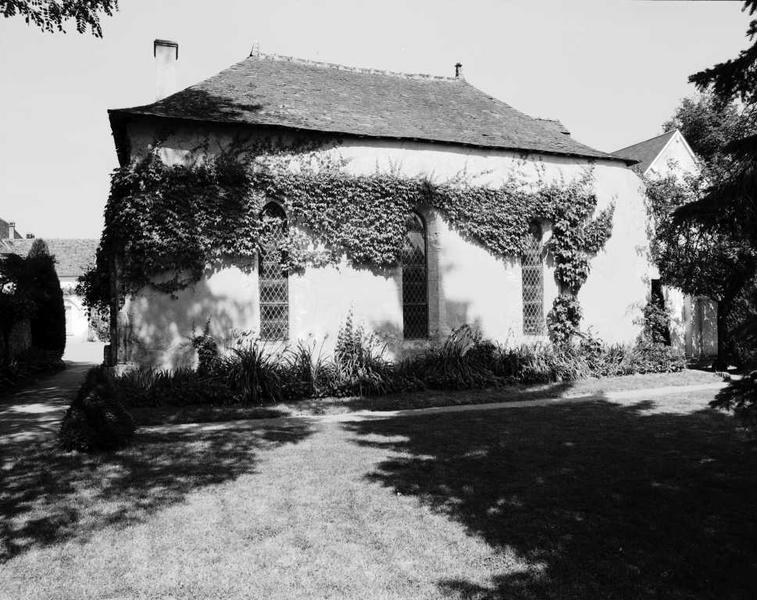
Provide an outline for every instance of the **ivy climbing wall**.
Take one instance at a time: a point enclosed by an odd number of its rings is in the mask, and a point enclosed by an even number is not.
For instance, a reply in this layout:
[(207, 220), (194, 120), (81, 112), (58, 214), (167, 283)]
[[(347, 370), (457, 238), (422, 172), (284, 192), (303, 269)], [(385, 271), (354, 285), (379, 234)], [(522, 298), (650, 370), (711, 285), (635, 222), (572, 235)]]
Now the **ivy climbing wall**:
[[(598, 253), (589, 260), (590, 272), (578, 295), (583, 313), (582, 329), (589, 329), (609, 342), (632, 342), (639, 331), (636, 321), (648, 293), (649, 266), (646, 256), (645, 217), (639, 178), (621, 163), (550, 156), (523, 156), (513, 152), (482, 150), (425, 143), (370, 140), (340, 140), (337, 146), (322, 152), (338, 159), (341, 170), (351, 175), (370, 177), (383, 173), (399, 179), (425, 178), (438, 185), (463, 180), (475, 187), (498, 187), (510, 179), (535, 189), (551, 184), (564, 187), (586, 176), (589, 168), (597, 204), (595, 214), (614, 204), (612, 235)], [(129, 292), (119, 312), (121, 359), (167, 367), (186, 365), (193, 355), (185, 340), (209, 320), (211, 333), (222, 339), (241, 331), (259, 328), (258, 285), (255, 261), (225, 260), (170, 294), (148, 285)], [(485, 336), (505, 344), (535, 340), (523, 335), (520, 261), (517, 255), (508, 256), (491, 250), (502, 239), (481, 242), (460, 227), (464, 214), (448, 215), (436, 205), (421, 208), (428, 225), (430, 340), (438, 339), (463, 322), (478, 326)], [(389, 264), (362, 264), (342, 258), (317, 265), (309, 264), (290, 275), (290, 339), (307, 337), (326, 338), (325, 351), (334, 344), (336, 331), (350, 309), (363, 324), (381, 334), (395, 354), (424, 345), (421, 341), (403, 342), (400, 270)], [(167, 164), (185, 162), (199, 147), (211, 153), (228, 147), (238, 134), (231, 129), (202, 126), (178, 126), (161, 141), (160, 155)], [(134, 157), (147, 152), (157, 133), (149, 124), (134, 124), (129, 133)], [(551, 255), (545, 267), (545, 315), (560, 292), (554, 276), (555, 263)], [(496, 224), (507, 218), (508, 206), (487, 208)], [(474, 233), (483, 239), (489, 223), (479, 212), (475, 216), (483, 219)], [(545, 240), (551, 236), (552, 224), (545, 222)], [(460, 204), (451, 207), (460, 212)]]

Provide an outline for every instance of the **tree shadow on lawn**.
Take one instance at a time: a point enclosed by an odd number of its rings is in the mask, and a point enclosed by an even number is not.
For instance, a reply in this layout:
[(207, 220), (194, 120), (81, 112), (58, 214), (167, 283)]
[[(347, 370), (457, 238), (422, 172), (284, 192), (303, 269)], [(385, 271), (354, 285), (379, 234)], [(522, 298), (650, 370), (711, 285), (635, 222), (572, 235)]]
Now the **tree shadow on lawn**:
[(115, 525), (121, 527), (144, 520), (157, 511), (182, 501), (190, 493), (206, 487), (233, 480), (243, 475), (256, 473), (259, 452), (289, 443), (297, 443), (311, 434), (311, 428), (303, 421), (294, 421), (288, 426), (259, 428), (252, 424), (235, 424), (166, 433), (138, 433), (131, 447), (114, 454), (91, 455), (60, 452), (53, 443), (4, 446), (0, 470), (0, 563), (31, 549), (57, 544), (73, 538), (83, 540), (104, 527)]
[(744, 442), (731, 417), (705, 409), (691, 414), (653, 413), (651, 401), (623, 407), (600, 400), (581, 404), (367, 421), (344, 425), (360, 435), (357, 443), (402, 453), (382, 463), (366, 477), (405, 495), (415, 495), (424, 503), (464, 525), (470, 533), (483, 539), (497, 552), (514, 552), (532, 567), (526, 570), (495, 569), (489, 585), (463, 579), (438, 581), (445, 597), (477, 599), (526, 598), (682, 598), (755, 599), (757, 590), (757, 447)]

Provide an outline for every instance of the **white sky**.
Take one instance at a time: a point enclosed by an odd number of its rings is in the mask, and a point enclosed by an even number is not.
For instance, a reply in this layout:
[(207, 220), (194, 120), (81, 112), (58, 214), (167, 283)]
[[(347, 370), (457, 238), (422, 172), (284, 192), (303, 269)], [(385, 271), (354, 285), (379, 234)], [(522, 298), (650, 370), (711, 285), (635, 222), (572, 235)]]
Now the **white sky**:
[(46, 34), (24, 24), (20, 18), (0, 20), (0, 217), (17, 223), (18, 231), (44, 237), (99, 237), (110, 172), (117, 164), (106, 109), (144, 104), (154, 100), (153, 38), (166, 38), (180, 42), (178, 82), (183, 89), (248, 56), (253, 41), (258, 41), (261, 51), (365, 67), (452, 75), (454, 62), (462, 61), (467, 81), (530, 115), (560, 119), (579, 141), (608, 152), (656, 135), (681, 98), (695, 92), (686, 79), (691, 73), (731, 57), (748, 44), (745, 35), (749, 17), (740, 10), (743, 2), (593, 0), (342, 0), (310, 2), (294, 0), (121, 0), (121, 10), (112, 18), (102, 20), (104, 39), (78, 34)]

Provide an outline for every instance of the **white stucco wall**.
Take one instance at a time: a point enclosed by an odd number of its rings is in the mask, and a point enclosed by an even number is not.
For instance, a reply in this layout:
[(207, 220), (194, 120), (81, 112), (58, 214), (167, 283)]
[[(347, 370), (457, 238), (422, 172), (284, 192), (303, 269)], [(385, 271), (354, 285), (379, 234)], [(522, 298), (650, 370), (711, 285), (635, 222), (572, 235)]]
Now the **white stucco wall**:
[(83, 303), (83, 299), (74, 292), (77, 282), (76, 278), (70, 277), (61, 277), (60, 282), (61, 288), (63, 292), (66, 323), (66, 336), (70, 339), (80, 341), (86, 341), (89, 333), (89, 326), (87, 310)]
[(685, 139), (680, 132), (676, 132), (671, 138), (668, 143), (648, 167), (645, 175), (649, 177), (660, 176), (664, 176), (671, 173), (681, 176), (685, 174), (689, 174), (694, 175), (699, 173), (699, 167), (693, 154)]
[[(346, 170), (357, 175), (390, 169), (408, 176), (423, 174), (442, 182), (464, 171), (479, 185), (499, 185), (514, 172), (527, 181), (563, 179), (569, 181), (579, 177), (592, 165), (599, 208), (616, 203), (614, 230), (605, 250), (592, 260), (590, 277), (579, 295), (584, 311), (584, 325), (608, 342), (633, 342), (639, 331), (639, 317), (648, 293), (650, 272), (640, 178), (618, 161), (595, 161), (543, 155), (522, 156), (513, 152), (456, 147), (429, 143), (374, 140), (348, 140), (333, 150), (347, 160)], [(169, 367), (192, 363), (193, 355), (188, 338), (209, 320), (212, 334), (224, 339), (236, 330), (258, 330), (257, 274), (253, 263), (243, 270), (233, 266), (211, 273), (173, 298), (149, 288), (128, 299), (119, 316), (120, 338), (128, 341), (120, 359)], [(438, 214), (426, 213), (429, 255), (429, 308), (431, 341), (445, 337), (452, 328), (467, 323), (478, 326), (486, 337), (502, 343), (514, 344), (535, 339), (523, 336), (520, 261), (498, 259), (481, 247), (462, 239)], [(353, 311), (356, 320), (379, 333), (394, 353), (424, 345), (402, 341), (401, 277), (399, 271), (376, 272), (343, 265), (309, 270), (290, 277), (290, 340), (328, 337), (324, 349), (328, 351), (349, 310)], [(164, 161), (178, 161), (207, 137), (210, 150), (228, 143), (233, 133), (229, 128), (197, 126), (191, 129), (180, 129), (162, 143)], [(142, 154), (152, 140), (152, 129), (146, 125), (131, 125), (132, 153)], [(550, 262), (545, 268), (545, 316), (558, 292)]]

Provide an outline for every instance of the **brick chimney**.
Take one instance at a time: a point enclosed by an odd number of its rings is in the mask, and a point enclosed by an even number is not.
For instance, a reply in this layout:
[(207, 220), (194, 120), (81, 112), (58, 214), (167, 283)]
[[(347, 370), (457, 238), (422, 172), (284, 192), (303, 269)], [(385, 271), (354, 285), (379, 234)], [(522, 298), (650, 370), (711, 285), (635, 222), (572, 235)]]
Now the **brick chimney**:
[(155, 39), (153, 48), (156, 70), (156, 101), (164, 98), (172, 94), (177, 91), (176, 76), (176, 64), (178, 60), (178, 43), (174, 41)]
[(8, 225), (8, 239), (12, 240), (15, 239), (15, 222), (9, 222)]

